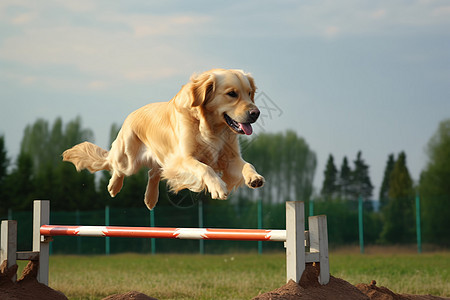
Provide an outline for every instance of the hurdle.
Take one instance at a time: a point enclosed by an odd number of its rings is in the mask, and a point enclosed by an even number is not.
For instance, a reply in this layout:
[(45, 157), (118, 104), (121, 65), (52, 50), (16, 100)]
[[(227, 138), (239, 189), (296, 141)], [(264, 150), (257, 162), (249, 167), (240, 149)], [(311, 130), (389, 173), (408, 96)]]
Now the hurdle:
[(329, 282), (328, 238), (327, 231), (327, 220), (325, 215), (308, 217), (309, 230), (305, 232), (304, 203), (297, 201), (286, 201), (286, 230), (256, 229), (228, 229), (206, 228), (181, 228), (147, 227), (97, 226), (50, 225), (50, 200), (35, 200), (33, 206), (33, 250), (28, 252), (17, 252), (17, 222), (12, 220), (3, 220), (1, 226), (1, 252), (0, 263), (7, 259), (7, 266), (9, 267), (15, 264), (17, 260), (34, 260), (39, 261), (37, 280), (41, 283), (48, 285), (49, 273), (49, 244), (54, 236), (116, 237), (149, 238), (192, 239), (218, 240), (255, 241), (266, 241), (283, 242), (286, 249), (286, 281), (292, 280), (299, 282), (307, 263), (319, 263), (319, 270), (318, 282), (323, 285)]

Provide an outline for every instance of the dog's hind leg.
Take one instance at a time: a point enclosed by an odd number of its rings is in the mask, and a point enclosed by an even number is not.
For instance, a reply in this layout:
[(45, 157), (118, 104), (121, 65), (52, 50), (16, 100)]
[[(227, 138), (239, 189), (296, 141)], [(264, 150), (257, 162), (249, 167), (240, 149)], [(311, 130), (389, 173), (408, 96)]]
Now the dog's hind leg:
[(137, 156), (138, 156), (140, 143), (136, 136), (129, 130), (122, 128), (119, 132), (117, 138), (113, 143), (108, 155), (107, 160), (112, 171), (112, 175), (109, 181), (108, 187), (108, 191), (113, 198), (119, 193), (122, 188), (125, 175), (126, 177), (136, 173), (140, 169), (141, 165)]
[(161, 176), (159, 167), (153, 167), (148, 173), (149, 177), (148, 182), (146, 189), (144, 201), (147, 207), (151, 210), (154, 208), (158, 200), (159, 192), (159, 184)]
[(108, 188), (108, 192), (110, 193), (111, 197), (115, 197), (120, 191), (121, 190), (123, 185), (124, 177), (123, 175), (118, 175), (118, 172), (114, 171), (109, 181)]

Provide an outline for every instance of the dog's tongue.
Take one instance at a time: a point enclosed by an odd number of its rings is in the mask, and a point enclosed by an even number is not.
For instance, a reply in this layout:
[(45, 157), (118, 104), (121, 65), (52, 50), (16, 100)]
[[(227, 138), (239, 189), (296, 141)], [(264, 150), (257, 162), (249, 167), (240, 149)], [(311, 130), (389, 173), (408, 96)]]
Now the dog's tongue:
[(248, 123), (239, 123), (240, 130), (241, 129), (242, 129), (246, 135), (251, 135), (253, 131), (252, 128), (252, 126)]

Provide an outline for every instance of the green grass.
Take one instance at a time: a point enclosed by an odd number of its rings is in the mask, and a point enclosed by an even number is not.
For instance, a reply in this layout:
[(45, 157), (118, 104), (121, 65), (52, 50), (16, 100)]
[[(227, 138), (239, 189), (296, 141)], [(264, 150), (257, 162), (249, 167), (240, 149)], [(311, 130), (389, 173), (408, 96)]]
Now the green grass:
[(56, 256), (51, 258), (50, 281), (50, 286), (63, 292), (71, 299), (99, 299), (115, 293), (120, 293), (135, 290), (160, 299), (248, 299), (261, 293), (278, 287), (284, 283), (284, 267), (282, 255), (269, 256), (247, 255), (165, 255), (148, 256), (128, 254), (124, 255), (85, 257), (78, 257)]
[(385, 286), (397, 293), (418, 294), (431, 294), (437, 296), (450, 296), (450, 253), (421, 254), (404, 254), (388, 253), (390, 254), (348, 255), (342, 254), (330, 255), (331, 275), (344, 279), (352, 284), (363, 283), (368, 283), (372, 280), (376, 280), (378, 286)]
[[(50, 286), (65, 293), (70, 299), (99, 299), (115, 293), (122, 293), (135, 290), (160, 299), (248, 299), (281, 286), (285, 283), (285, 253), (259, 255), (255, 254), (201, 255), (178, 255), (172, 254), (145, 255), (129, 254), (105, 256), (52, 256), (50, 262)], [(372, 279), (376, 280), (378, 286), (384, 285), (396, 293), (431, 294), (438, 296), (450, 296), (450, 252), (423, 254), (404, 253), (399, 255), (394, 249), (388, 253), (380, 252), (362, 255), (356, 252), (339, 250), (330, 254), (331, 274), (355, 284), (360, 283), (369, 283)]]

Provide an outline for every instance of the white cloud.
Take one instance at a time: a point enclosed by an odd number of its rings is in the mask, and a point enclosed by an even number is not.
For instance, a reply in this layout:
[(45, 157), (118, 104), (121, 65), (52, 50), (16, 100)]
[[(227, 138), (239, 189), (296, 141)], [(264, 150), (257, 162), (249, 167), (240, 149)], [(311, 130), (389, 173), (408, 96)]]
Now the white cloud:
[(441, 6), (436, 8), (432, 11), (432, 15), (437, 17), (441, 17), (448, 18), (450, 17), (450, 6)]
[(298, 36), (328, 37), (336, 34), (334, 28), (339, 28), (339, 36), (399, 35), (408, 34), (418, 29), (446, 32), (445, 26), (450, 26), (450, 10), (444, 2), (431, 1), (433, 2), (417, 1), (404, 2), (382, 1), (361, 1), (351, 0), (339, 1), (325, 0), (323, 1), (309, 2), (305, 4), (301, 1), (295, 8), (286, 8), (291, 11), (286, 19), (289, 24), (294, 28), (293, 32)]
[(372, 18), (377, 20), (386, 17), (386, 10), (384, 9), (379, 9), (377, 10), (372, 12), (370, 15)]
[(99, 8), (96, 1), (88, 0), (67, 1), (63, 0), (57, 0), (52, 2), (54, 2), (54, 4), (62, 6), (73, 12), (83, 12), (81, 13), (91, 12)]
[[(99, 88), (122, 81), (151, 81), (192, 72), (192, 67), (204, 64), (205, 59), (197, 55), (195, 51), (189, 50), (189, 47), (197, 47), (188, 36), (201, 32), (203, 26), (210, 20), (209, 16), (193, 14), (176, 14), (165, 16), (142, 13), (124, 13), (113, 6), (108, 6), (109, 10), (86, 1), (76, 2), (57, 1), (53, 2), (45, 2), (40, 7), (26, 2), (17, 4), (22, 5), (19, 13), (9, 17), (9, 23), (16, 32), (6, 36), (0, 45), (0, 59), (20, 65), (24, 67), (29, 66), (35, 69), (56, 66), (66, 69), (67, 73), (76, 72), (83, 77), (92, 79), (91, 83), (86, 85), (87, 88)], [(0, 10), (0, 15), (5, 15), (8, 8), (3, 6)], [(56, 6), (58, 14), (51, 12)], [(183, 44), (179, 39), (185, 39), (187, 44)], [(48, 79), (52, 75), (42, 74)], [(54, 80), (60, 81), (61, 77)]]
[(340, 32), (340, 31), (339, 27), (335, 26), (327, 26), (325, 30), (325, 36), (329, 37), (330, 38), (337, 37)]
[(202, 28), (211, 19), (207, 16), (195, 16), (180, 15), (176, 16), (170, 16), (166, 17), (160, 16), (128, 16), (124, 17), (116, 16), (115, 20), (119, 21), (133, 29), (135, 37), (140, 38), (151, 36), (174, 36), (189, 35), (195, 32), (199, 32)]
[(68, 72), (76, 71), (83, 73), (87, 77), (94, 77), (117, 82), (124, 80), (137, 81), (149, 80), (149, 81), (184, 73), (185, 67), (193, 65), (202, 58), (196, 57), (195, 53), (188, 52), (186, 48), (178, 48), (173, 46), (167, 41), (152, 37), (138, 37), (124, 31), (111, 32), (98, 28), (68, 27), (43, 27), (41, 28), (25, 28), (23, 34), (4, 39), (1, 47), (0, 59), (37, 68), (47, 66), (59, 66), (67, 68)]
[(88, 85), (89, 88), (95, 90), (101, 90), (105, 89), (110, 85), (107, 82), (99, 80), (95, 81), (91, 81)]
[(34, 12), (29, 12), (27, 13), (22, 13), (15, 16), (14, 16), (10, 19), (12, 24), (17, 25), (25, 25), (30, 23), (31, 22), (36, 18), (37, 14)]
[[(434, 2), (412, 2), (407, 4), (387, 1), (377, 2), (363, 2), (352, 0), (341, 2), (326, 0), (315, 2), (281, 2), (277, 4), (263, 2), (259, 5), (244, 2), (215, 9), (190, 10), (186, 12), (161, 13), (141, 11), (132, 13), (108, 2), (74, 1), (53, 1), (36, 3), (32, 1), (2, 2), (0, 6), (0, 17), (4, 17), (11, 29), (0, 45), (0, 59), (27, 67), (40, 68), (58, 66), (69, 72), (78, 72), (77, 76), (87, 78), (86, 88), (101, 88), (124, 81), (138, 82), (162, 79), (192, 72), (210, 65), (208, 59), (215, 59), (214, 45), (210, 44), (208, 37), (222, 38), (228, 41), (226, 47), (240, 47), (233, 44), (235, 38), (256, 37), (263, 38), (281, 37), (297, 38), (307, 36), (317, 38), (337, 38), (354, 35), (392, 35), (413, 32), (415, 28), (435, 26), (440, 30), (450, 25), (450, 7)], [(199, 48), (211, 49), (211, 57), (205, 57), (197, 52)], [(57, 82), (65, 74), (52, 75)], [(48, 79), (52, 77), (48, 74), (39, 74)], [(80, 80), (73, 76), (71, 80)]]

